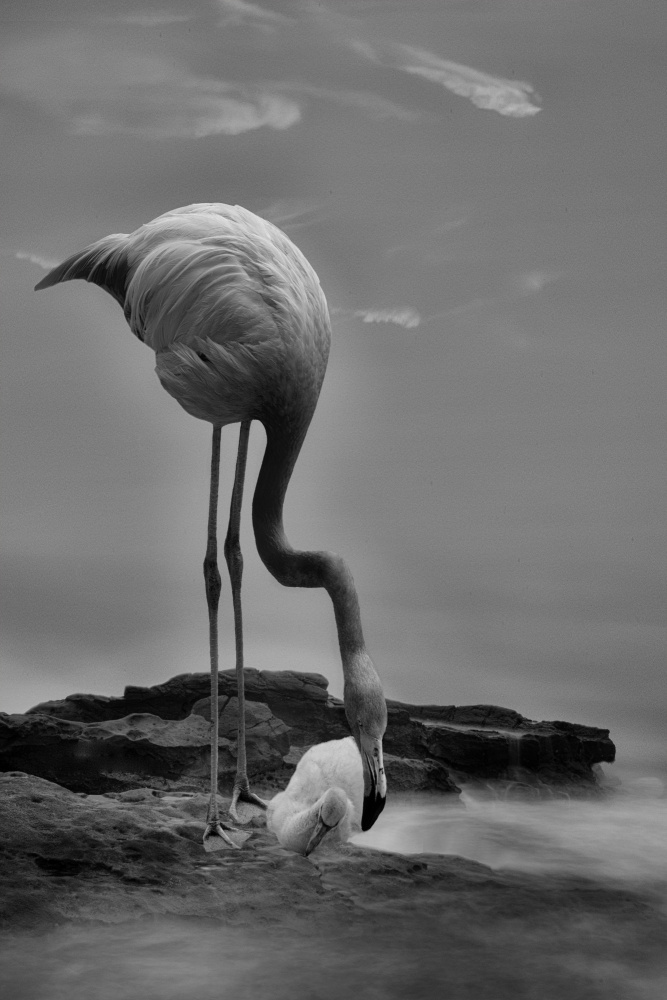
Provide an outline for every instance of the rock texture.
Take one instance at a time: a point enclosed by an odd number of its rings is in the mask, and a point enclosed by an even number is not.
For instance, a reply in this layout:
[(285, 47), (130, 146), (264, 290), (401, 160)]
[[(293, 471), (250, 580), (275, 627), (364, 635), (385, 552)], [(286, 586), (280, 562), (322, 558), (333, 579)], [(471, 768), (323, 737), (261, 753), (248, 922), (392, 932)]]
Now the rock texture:
[[(75, 792), (104, 793), (146, 786), (164, 790), (202, 790), (207, 779), (210, 706), (208, 674), (187, 674), (150, 688), (127, 687), (122, 698), (77, 694), (60, 701), (42, 703), (23, 715), (0, 715), (0, 771), (20, 770), (63, 785)], [(590, 790), (595, 787), (595, 764), (614, 760), (615, 749), (607, 731), (563, 722), (533, 722), (510, 710), (489, 706), (418, 706), (389, 701), (388, 729), (384, 740), (388, 781), (392, 789), (459, 793), (457, 782), (504, 780), (525, 791), (567, 784)], [(246, 670), (248, 774), (258, 788), (271, 789), (285, 785), (308, 745), (349, 735), (342, 701), (327, 694), (328, 681), (322, 675)], [(219, 701), (221, 790), (230, 787), (235, 773), (237, 708), (235, 672), (221, 672)]]

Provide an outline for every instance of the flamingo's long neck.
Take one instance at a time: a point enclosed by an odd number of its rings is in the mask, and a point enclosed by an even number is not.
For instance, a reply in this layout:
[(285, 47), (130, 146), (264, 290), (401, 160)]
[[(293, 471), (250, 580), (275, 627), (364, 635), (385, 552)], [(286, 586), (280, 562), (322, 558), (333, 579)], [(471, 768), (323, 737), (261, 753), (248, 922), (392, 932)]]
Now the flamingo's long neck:
[(352, 665), (365, 650), (358, 597), (351, 573), (343, 559), (331, 553), (320, 551), (306, 552), (293, 549), (286, 537), (283, 525), (283, 508), (286, 491), (309, 424), (307, 420), (304, 426), (288, 429), (267, 425), (267, 446), (258, 479), (253, 501), (253, 525), (258, 551), (263, 562), (275, 578), (286, 587), (326, 588), (333, 604), (344, 673), (348, 681)]

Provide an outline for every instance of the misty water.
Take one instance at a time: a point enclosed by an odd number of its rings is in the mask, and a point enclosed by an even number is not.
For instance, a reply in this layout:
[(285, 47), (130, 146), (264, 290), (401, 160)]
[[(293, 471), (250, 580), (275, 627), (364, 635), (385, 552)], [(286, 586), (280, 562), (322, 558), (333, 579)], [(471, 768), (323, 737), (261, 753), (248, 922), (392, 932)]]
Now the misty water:
[(519, 796), (510, 785), (489, 786), (486, 790), (466, 790), (461, 796), (464, 807), (445, 808), (431, 797), (399, 801), (388, 806), (386, 820), (367, 833), (355, 838), (356, 843), (405, 854), (422, 853), (455, 854), (481, 862), (493, 868), (506, 868), (528, 872), (548, 872), (589, 877), (615, 884), (623, 883), (653, 887), (667, 883), (667, 800), (663, 782), (658, 777), (646, 777), (593, 799), (570, 796), (565, 790), (551, 798), (527, 801)]
[[(284, 928), (258, 919), (233, 927), (195, 920), (161, 919), (129, 924), (67, 926), (47, 933), (15, 935), (4, 947), (0, 973), (0, 993), (17, 1000), (88, 1000), (213, 998), (335, 998), (349, 995), (376, 1000), (394, 997), (508, 998), (638, 1000), (662, 1000), (667, 990), (664, 948), (656, 940), (656, 923), (667, 908), (667, 799), (659, 778), (644, 778), (591, 799), (557, 797), (535, 801), (517, 799), (508, 785), (462, 793), (463, 806), (445, 806), (438, 796), (393, 796), (376, 828), (355, 838), (356, 843), (389, 852), (456, 854), (500, 870), (527, 874), (527, 898), (536, 900), (535, 915), (515, 909), (490, 922), (465, 888), (457, 897), (443, 893), (437, 919), (414, 908), (399, 917), (399, 935), (369, 907), (369, 923), (364, 927), (296, 926), (286, 913)], [(540, 906), (541, 885), (560, 888), (573, 903), (559, 908), (552, 921)], [(626, 911), (620, 921), (614, 916), (615, 905)], [(588, 897), (599, 902), (587, 909)]]

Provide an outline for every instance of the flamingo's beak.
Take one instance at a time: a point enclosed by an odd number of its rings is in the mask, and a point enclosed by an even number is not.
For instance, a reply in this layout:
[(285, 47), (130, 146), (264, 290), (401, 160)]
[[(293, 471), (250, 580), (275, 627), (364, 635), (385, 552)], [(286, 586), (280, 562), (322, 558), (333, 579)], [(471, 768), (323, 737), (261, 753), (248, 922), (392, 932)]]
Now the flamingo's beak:
[(359, 744), (362, 760), (364, 776), (364, 798), (361, 825), (363, 831), (370, 830), (385, 806), (387, 786), (383, 762), (382, 739), (369, 737), (361, 728)]

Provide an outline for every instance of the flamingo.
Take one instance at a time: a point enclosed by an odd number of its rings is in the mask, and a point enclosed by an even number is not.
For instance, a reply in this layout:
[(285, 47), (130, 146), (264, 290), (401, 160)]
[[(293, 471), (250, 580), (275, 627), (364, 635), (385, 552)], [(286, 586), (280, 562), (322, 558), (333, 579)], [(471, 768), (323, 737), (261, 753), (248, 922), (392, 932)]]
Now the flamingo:
[(352, 736), (312, 746), (302, 757), (286, 789), (278, 794), (268, 803), (267, 826), (277, 837), (281, 846), (306, 856), (332, 831), (336, 831), (339, 840), (345, 841), (359, 828), (363, 809), (362, 803), (364, 788), (361, 758)]
[(351, 572), (342, 558), (326, 551), (295, 551), (288, 542), (283, 527), (283, 505), (288, 485), (316, 405), (327, 364), (331, 332), (326, 301), (317, 276), (305, 257), (281, 230), (242, 207), (215, 204), (195, 204), (169, 211), (130, 234), (112, 234), (93, 243), (49, 272), (35, 287), (41, 289), (79, 277), (100, 286), (117, 300), (134, 335), (156, 352), (156, 374), (163, 386), (189, 414), (213, 424), (207, 542), (204, 573), (208, 611), (211, 684), (211, 755), (210, 796), (203, 841), (208, 852), (235, 845), (226, 832), (235, 828), (220, 819), (218, 800), (218, 609), (221, 581), (217, 560), (217, 516), (221, 427), (240, 421), (239, 444), (224, 553), (232, 588), (239, 709), (237, 767), (229, 814), (239, 823), (238, 802), (245, 801), (265, 809), (267, 804), (249, 789), (245, 742), (240, 520), (249, 432), (253, 419), (263, 423), (267, 441), (252, 503), (252, 521), (258, 553), (268, 570), (285, 587), (325, 587), (333, 604), (343, 672), (345, 714), (362, 761), (364, 792), (361, 828), (370, 829), (385, 805), (386, 791), (382, 744), (388, 715), (379, 675), (365, 647), (358, 598)]

